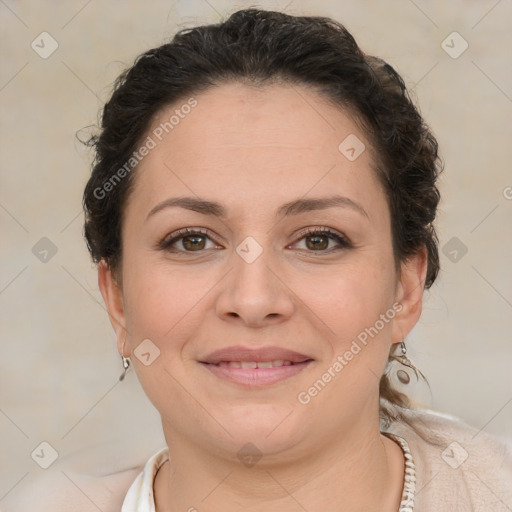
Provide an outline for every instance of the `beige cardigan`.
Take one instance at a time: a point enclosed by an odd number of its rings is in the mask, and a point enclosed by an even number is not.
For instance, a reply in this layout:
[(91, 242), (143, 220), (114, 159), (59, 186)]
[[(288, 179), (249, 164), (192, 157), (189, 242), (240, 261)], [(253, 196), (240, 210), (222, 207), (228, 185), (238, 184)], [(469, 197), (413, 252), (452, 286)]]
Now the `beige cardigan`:
[[(427, 410), (410, 410), (395, 408), (401, 419), (382, 429), (401, 436), (408, 442), (416, 467), (416, 488), (414, 512), (512, 512), (512, 444), (509, 440), (493, 437), (468, 425), (454, 417)], [(1, 504), (3, 512), (87, 512), (99, 509), (104, 512), (119, 512), (127, 490), (141, 470), (141, 466), (101, 477), (72, 473), (69, 467), (64, 473), (60, 469), (47, 470), (39, 481), (28, 488), (21, 483)]]

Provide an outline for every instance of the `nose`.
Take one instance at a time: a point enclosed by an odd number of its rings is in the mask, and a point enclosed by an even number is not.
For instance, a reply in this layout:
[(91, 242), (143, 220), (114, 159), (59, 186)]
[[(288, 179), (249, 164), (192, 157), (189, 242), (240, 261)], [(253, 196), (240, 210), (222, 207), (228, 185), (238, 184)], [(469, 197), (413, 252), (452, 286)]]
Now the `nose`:
[(296, 303), (293, 292), (285, 282), (286, 278), (277, 262), (268, 256), (270, 249), (264, 250), (256, 259), (246, 258), (242, 251), (233, 253), (231, 270), (223, 281), (221, 292), (217, 297), (216, 310), (218, 316), (227, 321), (239, 323), (249, 327), (263, 327), (270, 324), (280, 323), (290, 318), (293, 313)]

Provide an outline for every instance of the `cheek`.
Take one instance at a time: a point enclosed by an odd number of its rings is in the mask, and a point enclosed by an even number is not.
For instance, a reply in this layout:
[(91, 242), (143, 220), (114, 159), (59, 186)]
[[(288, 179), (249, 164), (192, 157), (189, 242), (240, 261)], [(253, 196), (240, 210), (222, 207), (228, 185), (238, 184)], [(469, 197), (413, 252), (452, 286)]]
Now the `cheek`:
[(188, 340), (193, 339), (197, 328), (204, 319), (201, 309), (200, 302), (206, 291), (205, 284), (201, 285), (196, 278), (190, 278), (190, 274), (186, 273), (171, 272), (160, 264), (131, 265), (125, 288), (125, 310), (128, 333), (127, 342), (131, 349), (133, 365), (139, 380), (149, 399), (159, 411), (165, 410), (169, 403), (185, 405), (186, 398), (179, 383), (186, 382), (188, 368), (183, 363), (182, 355)]
[[(318, 379), (329, 383), (314, 401), (319, 410), (330, 409), (334, 403), (342, 407), (360, 403), (373, 393), (379, 384), (379, 377), (385, 368), (390, 346), (391, 326), (397, 310), (394, 304), (394, 280), (393, 267), (374, 260), (373, 264), (358, 264), (331, 274), (324, 280), (322, 289), (312, 287), (313, 281), (304, 281), (302, 291), (304, 301), (315, 313), (317, 317), (315, 324), (316, 331), (325, 333), (324, 340), (328, 341), (330, 346), (325, 359), (319, 367), (317, 376), (310, 383), (311, 387), (303, 390), (307, 393), (312, 389), (315, 397), (318, 388), (316, 383)], [(331, 420), (336, 422), (336, 413)], [(319, 285), (319, 279), (314, 280)]]
[(199, 337), (199, 332), (204, 324), (216, 321), (211, 318), (211, 312), (214, 308), (211, 294), (221, 279), (223, 273), (217, 274), (207, 268), (192, 267), (185, 264), (181, 267), (164, 261), (137, 261), (133, 258), (125, 288), (125, 306), (126, 320), (129, 333), (128, 339), (132, 352), (145, 339), (150, 339), (160, 351), (159, 363), (164, 362), (174, 373), (180, 371), (180, 366), (191, 355), (184, 352), (191, 351), (195, 345), (194, 340)]
[(355, 339), (360, 332), (375, 324), (381, 314), (385, 314), (392, 306), (394, 294), (394, 284), (392, 264), (373, 257), (367, 257), (339, 267), (322, 274), (313, 276), (305, 274), (302, 279), (293, 285), (296, 289), (301, 288), (298, 294), (304, 303), (317, 315), (318, 319), (325, 323), (325, 331), (330, 333), (330, 338), (335, 340), (334, 345), (343, 346)]
[(148, 264), (146, 268), (133, 269), (131, 276), (131, 281), (126, 288), (126, 310), (127, 322), (135, 336), (153, 337), (157, 340), (172, 332), (175, 326), (201, 297), (201, 289), (196, 286), (183, 274), (170, 275), (156, 266), (152, 268)]

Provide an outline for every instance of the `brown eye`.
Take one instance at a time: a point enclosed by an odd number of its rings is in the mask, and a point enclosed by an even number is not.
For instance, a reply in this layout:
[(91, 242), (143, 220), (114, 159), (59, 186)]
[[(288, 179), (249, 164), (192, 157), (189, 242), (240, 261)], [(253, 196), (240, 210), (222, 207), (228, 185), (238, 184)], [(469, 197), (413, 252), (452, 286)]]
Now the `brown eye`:
[(159, 245), (159, 249), (174, 253), (186, 253), (199, 252), (208, 249), (207, 244), (208, 241), (213, 242), (208, 234), (208, 231), (199, 229), (185, 228), (173, 233), (162, 240)]
[[(335, 251), (352, 247), (351, 243), (343, 236), (335, 232), (328, 228), (310, 228), (307, 230), (300, 233), (301, 238), (298, 241), (305, 240), (305, 244), (307, 252), (321, 252), (328, 253)], [(335, 242), (335, 246), (329, 248), (330, 241)]]
[(316, 250), (321, 249), (325, 249), (328, 247), (329, 243), (329, 238), (326, 236), (322, 234), (323, 235), (312, 235), (305, 237), (307, 241), (306, 244), (310, 249)]
[(205, 236), (201, 235), (190, 235), (185, 237), (181, 237), (183, 247), (188, 250), (193, 250), (191, 251), (197, 250), (204, 249), (205, 243)]

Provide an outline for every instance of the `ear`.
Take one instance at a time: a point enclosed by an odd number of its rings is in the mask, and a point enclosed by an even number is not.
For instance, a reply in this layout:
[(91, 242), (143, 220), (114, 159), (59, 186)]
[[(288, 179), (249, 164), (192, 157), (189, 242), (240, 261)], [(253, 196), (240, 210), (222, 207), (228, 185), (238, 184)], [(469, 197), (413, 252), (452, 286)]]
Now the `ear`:
[(116, 334), (116, 340), (118, 352), (126, 357), (130, 356), (129, 347), (123, 347), (127, 339), (126, 320), (124, 310), (124, 304), (122, 290), (114, 277), (112, 270), (108, 265), (105, 260), (101, 260), (98, 266), (98, 284), (109, 315), (109, 319)]
[(426, 277), (428, 258), (426, 248), (424, 244), (421, 249), (414, 255), (401, 264), (401, 274), (394, 299), (401, 304), (403, 308), (394, 316), (392, 331), (392, 343), (399, 343), (403, 340), (416, 324), (421, 314), (424, 286)]

